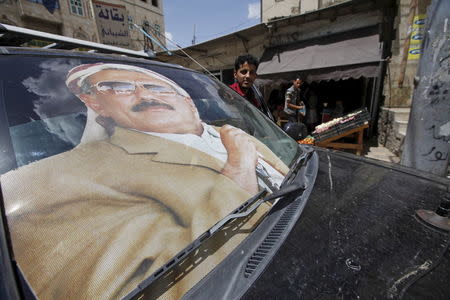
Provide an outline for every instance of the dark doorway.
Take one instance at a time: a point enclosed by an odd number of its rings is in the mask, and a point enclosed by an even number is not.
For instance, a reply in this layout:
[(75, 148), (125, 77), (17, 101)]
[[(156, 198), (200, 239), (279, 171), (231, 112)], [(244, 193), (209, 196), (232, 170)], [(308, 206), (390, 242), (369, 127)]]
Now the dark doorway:
[(318, 107), (323, 107), (324, 103), (328, 103), (328, 107), (334, 107), (337, 100), (338, 101), (342, 101), (344, 106), (344, 112), (348, 112), (361, 107), (366, 103), (362, 98), (363, 90), (364, 86), (363, 79), (361, 78), (359, 79), (352, 79), (333, 81), (335, 80), (316, 82), (312, 83), (311, 87), (317, 95), (318, 101)]
[(341, 101), (343, 108), (343, 114), (346, 114), (352, 111), (365, 107), (369, 110), (371, 109), (371, 104), (375, 79), (362, 77), (357, 79), (336, 80), (314, 82), (310, 84), (311, 89), (317, 94), (318, 104), (319, 122), (321, 119), (321, 115), (325, 112), (335, 110), (337, 102)]

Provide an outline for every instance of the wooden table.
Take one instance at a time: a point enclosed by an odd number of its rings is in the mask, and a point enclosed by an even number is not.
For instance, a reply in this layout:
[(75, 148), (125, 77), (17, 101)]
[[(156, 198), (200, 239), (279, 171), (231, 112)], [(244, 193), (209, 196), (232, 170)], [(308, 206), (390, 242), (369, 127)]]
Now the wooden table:
[[(348, 149), (352, 149), (356, 150), (356, 155), (361, 155), (363, 148), (363, 135), (364, 129), (369, 127), (368, 123), (363, 125), (349, 130), (345, 132), (335, 136), (316, 142), (315, 145), (320, 147), (338, 149), (336, 150)], [(339, 142), (338, 140), (343, 138), (352, 136), (356, 136), (356, 143)]]

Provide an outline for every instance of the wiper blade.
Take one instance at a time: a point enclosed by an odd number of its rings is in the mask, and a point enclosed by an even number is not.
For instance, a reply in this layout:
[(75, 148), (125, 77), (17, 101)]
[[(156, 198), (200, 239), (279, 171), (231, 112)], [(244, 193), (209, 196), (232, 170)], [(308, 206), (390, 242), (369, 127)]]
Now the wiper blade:
[(233, 212), (222, 219), (207, 231), (200, 236), (177, 254), (163, 266), (142, 282), (137, 289), (134, 290), (123, 299), (131, 299), (144, 288), (147, 287), (159, 278), (171, 271), (178, 263), (186, 258), (190, 254), (200, 247), (204, 242), (213, 236), (229, 222), (234, 219), (245, 217), (249, 215), (257, 209), (262, 203), (282, 197), (288, 196), (296, 192), (305, 190), (306, 186), (298, 184), (290, 184), (278, 190), (267, 196), (267, 190), (263, 190), (243, 203), (240, 207), (234, 210)]
[(292, 165), (284, 180), (283, 181), (282, 186), (287, 185), (292, 182), (298, 172), (302, 166), (306, 165), (307, 161), (311, 158), (315, 150), (311, 147), (305, 147), (303, 152)]
[(261, 192), (256, 196), (260, 195), (258, 200), (247, 210), (243, 212), (232, 213), (224, 218), (205, 233), (210, 235), (207, 237), (210, 237), (218, 231), (228, 222), (233, 219), (239, 218), (247, 216), (257, 209), (262, 203), (282, 197), (287, 196), (297, 191), (306, 189), (307, 188), (298, 184), (291, 184), (276, 191), (266, 197), (262, 198), (261, 197), (266, 191)]

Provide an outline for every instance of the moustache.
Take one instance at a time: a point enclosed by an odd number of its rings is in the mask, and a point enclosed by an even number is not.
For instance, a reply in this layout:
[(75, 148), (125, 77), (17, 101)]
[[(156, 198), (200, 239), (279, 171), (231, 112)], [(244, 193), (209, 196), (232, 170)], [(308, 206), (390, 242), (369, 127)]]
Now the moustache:
[(170, 110), (176, 110), (172, 106), (166, 103), (159, 101), (155, 99), (151, 99), (153, 100), (145, 100), (131, 107), (131, 111), (136, 112), (140, 112), (145, 110), (151, 107), (161, 107), (166, 108)]

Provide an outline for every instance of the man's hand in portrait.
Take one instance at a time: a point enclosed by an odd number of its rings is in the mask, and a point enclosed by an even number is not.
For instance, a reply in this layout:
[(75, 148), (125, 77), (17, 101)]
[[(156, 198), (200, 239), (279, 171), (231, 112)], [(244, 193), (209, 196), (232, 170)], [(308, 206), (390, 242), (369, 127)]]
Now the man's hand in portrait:
[(220, 131), (220, 135), (222, 142), (228, 153), (228, 157), (225, 166), (222, 170), (222, 174), (230, 178), (241, 187), (252, 194), (258, 193), (258, 187), (255, 169), (257, 164), (258, 158), (255, 144), (250, 138), (250, 136), (242, 130), (229, 125), (224, 125)]

